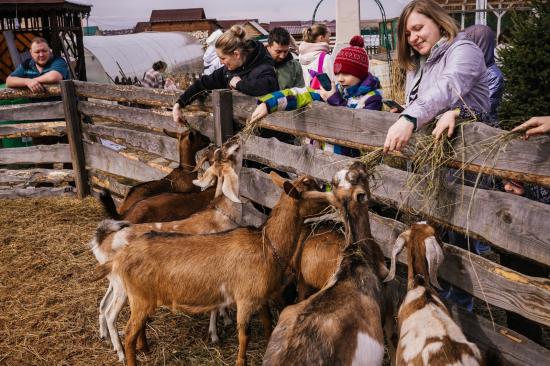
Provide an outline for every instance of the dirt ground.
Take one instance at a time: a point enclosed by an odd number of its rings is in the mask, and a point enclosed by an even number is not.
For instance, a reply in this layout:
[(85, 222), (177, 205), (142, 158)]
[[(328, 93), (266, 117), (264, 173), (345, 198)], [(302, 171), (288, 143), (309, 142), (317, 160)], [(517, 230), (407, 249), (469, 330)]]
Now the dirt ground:
[[(88, 248), (88, 243), (95, 228), (103, 216), (100, 207), (92, 197), (83, 201), (72, 198), (0, 200), (0, 305), (0, 365), (73, 365), (121, 365), (111, 347), (98, 336), (97, 307), (107, 287), (107, 280), (93, 281), (96, 259)], [(207, 337), (208, 315), (189, 316), (184, 314), (173, 314), (166, 310), (160, 310), (149, 323), (147, 331), (152, 353), (139, 355), (140, 365), (234, 365), (237, 353), (236, 332), (234, 324), (224, 328), (220, 321), (219, 328), (222, 346), (213, 346)], [(248, 354), (250, 365), (259, 365), (267, 344), (258, 319), (254, 319)], [(126, 309), (119, 318), (118, 329), (123, 329), (128, 316)]]
[[(103, 217), (101, 207), (92, 197), (82, 201), (74, 198), (0, 200), (0, 365), (70, 365), (74, 366), (103, 365), (121, 365), (110, 345), (99, 338), (97, 307), (107, 287), (107, 280), (93, 281), (96, 260), (87, 245), (98, 223)], [(210, 344), (207, 334), (209, 315), (174, 314), (166, 310), (159, 310), (149, 323), (147, 331), (151, 353), (139, 355), (140, 365), (234, 365), (237, 353), (236, 330), (234, 325), (224, 327), (219, 321), (218, 328), (223, 343), (219, 346)], [(252, 326), (252, 335), (248, 350), (249, 365), (260, 365), (267, 342), (258, 319), (254, 318)], [(127, 307), (119, 318), (118, 329), (122, 330), (128, 317)], [(477, 301), (475, 313), (487, 316), (485, 305)], [(503, 311), (497, 309), (493, 314), (496, 322), (502, 324), (504, 319)], [(545, 326), (545, 347), (549, 346), (550, 333)]]

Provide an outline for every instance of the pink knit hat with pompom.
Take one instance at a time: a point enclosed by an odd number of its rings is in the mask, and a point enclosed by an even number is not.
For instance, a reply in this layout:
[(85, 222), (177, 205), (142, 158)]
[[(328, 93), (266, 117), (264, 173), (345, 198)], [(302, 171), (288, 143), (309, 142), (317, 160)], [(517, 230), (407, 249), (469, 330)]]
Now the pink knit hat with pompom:
[(353, 75), (362, 80), (367, 77), (369, 69), (369, 59), (364, 47), (364, 41), (362, 37), (356, 34), (350, 41), (350, 46), (342, 49), (338, 53), (334, 62), (334, 74), (344, 73)]

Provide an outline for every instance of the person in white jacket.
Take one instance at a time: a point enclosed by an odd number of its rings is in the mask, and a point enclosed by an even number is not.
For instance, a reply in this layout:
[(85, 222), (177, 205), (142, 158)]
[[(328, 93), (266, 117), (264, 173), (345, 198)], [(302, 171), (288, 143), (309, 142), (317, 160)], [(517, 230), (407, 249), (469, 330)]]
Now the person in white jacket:
[(315, 24), (303, 30), (303, 40), (299, 47), (299, 61), (302, 67), (303, 74), (305, 85), (311, 87), (316, 90), (320, 90), (320, 86), (315, 76), (320, 73), (326, 73), (332, 81), (334, 80), (333, 61), (330, 52), (329, 43), (331, 33), (325, 24)]
[(223, 33), (219, 28), (211, 34), (206, 40), (207, 47), (203, 56), (204, 72), (202, 72), (206, 75), (210, 75), (217, 69), (223, 66), (221, 63), (219, 58), (216, 52), (215, 44), (217, 40)]

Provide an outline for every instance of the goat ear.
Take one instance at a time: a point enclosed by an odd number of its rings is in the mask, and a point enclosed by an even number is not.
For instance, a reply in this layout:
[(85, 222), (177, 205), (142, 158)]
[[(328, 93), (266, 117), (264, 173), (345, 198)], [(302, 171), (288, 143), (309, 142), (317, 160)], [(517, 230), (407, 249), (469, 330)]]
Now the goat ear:
[(388, 282), (394, 279), (396, 270), (396, 266), (397, 256), (402, 250), (405, 244), (405, 233), (401, 233), (397, 238), (392, 251), (391, 264), (389, 273), (385, 279), (384, 278), (384, 282)]
[(173, 138), (180, 139), (180, 138), (182, 135), (181, 133), (173, 132), (174, 131), (169, 131), (163, 128), (163, 133), (168, 136)]
[(336, 204), (336, 200), (334, 196), (333, 192), (327, 192), (311, 191), (307, 191), (302, 193), (302, 198), (310, 200), (314, 200), (327, 202), (329, 204), (335, 206)]
[(212, 166), (206, 170), (200, 179), (196, 179), (192, 181), (194, 185), (201, 187), (203, 191), (208, 188), (214, 185), (217, 176), (216, 175), (214, 171), (214, 166)]
[(225, 157), (228, 159), (232, 157), (240, 148), (240, 146), (238, 143), (234, 143), (236, 144), (231, 145), (226, 151)]
[(272, 180), (275, 185), (282, 189), (284, 189), (284, 183), (288, 181), (287, 180), (283, 178), (275, 172), (273, 171), (272, 171), (269, 173)]
[(283, 188), (286, 194), (294, 199), (298, 199), (297, 200), (301, 198), (301, 194), (295, 186), (290, 182), (285, 180), (283, 186)]
[(438, 282), (437, 275), (438, 269), (444, 259), (444, 254), (442, 249), (436, 238), (434, 236), (430, 236), (424, 240), (425, 249), (428, 266), (428, 271), (430, 279), (430, 283), (437, 289), (442, 289)]
[(239, 198), (239, 182), (238, 177), (234, 170), (230, 168), (225, 168), (222, 174), (223, 174), (222, 192), (227, 198), (236, 203), (242, 203)]

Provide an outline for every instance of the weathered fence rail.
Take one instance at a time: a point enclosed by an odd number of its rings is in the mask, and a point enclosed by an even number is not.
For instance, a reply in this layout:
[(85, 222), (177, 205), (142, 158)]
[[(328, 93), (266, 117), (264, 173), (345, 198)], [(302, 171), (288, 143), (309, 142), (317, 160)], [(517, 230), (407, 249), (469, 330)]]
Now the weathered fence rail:
[[(126, 86), (110, 86), (71, 81), (74, 87), (73, 110), (80, 129), (80, 143), (83, 154), (82, 170), (93, 192), (105, 187), (122, 198), (131, 186), (137, 182), (161, 178), (168, 173), (177, 163), (177, 141), (161, 131), (182, 131), (183, 127), (173, 122), (169, 108), (175, 103), (180, 91), (166, 91)], [(381, 164), (377, 169), (377, 181), (372, 190), (373, 199), (383, 205), (429, 219), (459, 232), (487, 241), (494, 247), (535, 261), (546, 266), (550, 265), (550, 232), (544, 228), (550, 220), (550, 210), (543, 204), (505, 193), (450, 184), (443, 196), (452, 204), (445, 211), (427, 206), (418, 193), (410, 194), (405, 186), (410, 173)], [(445, 244), (446, 260), (440, 271), (441, 278), (495, 307), (514, 312), (543, 325), (550, 326), (550, 279), (527, 276), (454, 246)], [(503, 145), (498, 153), (484, 151), (484, 143), (495, 141), (503, 132), (477, 123), (464, 126), (462, 137), (454, 144), (455, 154), (448, 165), (474, 172), (481, 171), (504, 178), (550, 186), (550, 139), (546, 137), (527, 142), (515, 139)], [(334, 108), (315, 102), (313, 106), (300, 111), (272, 114), (261, 122), (261, 127), (367, 150), (383, 145), (386, 131), (398, 116), (388, 113)], [(250, 136), (243, 147), (245, 158), (289, 173), (310, 175), (329, 182), (335, 172), (351, 162), (350, 158), (318, 150), (310, 146), (294, 146), (272, 139)], [(503, 327), (492, 324), (484, 318), (453, 308), (452, 313), (470, 339), (478, 343), (483, 350), (492, 349), (500, 353), (505, 364), (538, 366), (549, 359), (550, 351)], [(217, 91), (205, 101), (185, 108), (184, 113), (187, 120), (204, 134), (219, 142), (231, 135), (234, 127), (245, 122), (255, 107), (255, 99), (235, 92)], [(242, 168), (240, 193), (244, 197), (270, 209), (276, 203), (279, 193), (266, 174), (256, 169)], [(397, 235), (405, 229), (405, 223), (373, 214), (371, 218), (372, 231), (387, 257)], [(32, 161), (41, 160), (74, 161), (69, 148), (60, 146), (49, 150), (32, 149), (22, 150)], [(54, 130), (59, 127), (12, 125), (0, 132), (12, 136), (39, 133), (40, 128)], [(0, 153), (0, 164), (9, 164), (22, 158), (4, 148)], [(248, 205), (246, 210), (249, 220), (262, 220), (263, 216)], [(400, 156), (407, 158), (415, 151), (409, 149)], [(3, 116), (14, 116), (19, 114), (12, 109)], [(111, 102), (120, 102), (136, 106), (116, 105)], [(58, 106), (49, 106), (50, 110), (60, 111)], [(29, 106), (26, 111), (36, 113)]]

